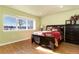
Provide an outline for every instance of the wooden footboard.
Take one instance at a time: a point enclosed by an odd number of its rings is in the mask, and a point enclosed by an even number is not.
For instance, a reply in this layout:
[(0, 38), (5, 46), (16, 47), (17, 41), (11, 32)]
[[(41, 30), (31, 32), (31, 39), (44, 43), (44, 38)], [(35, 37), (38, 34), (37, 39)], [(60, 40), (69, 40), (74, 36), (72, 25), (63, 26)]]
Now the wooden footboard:
[(53, 37), (49, 37), (37, 35), (35, 35), (33, 33), (32, 38), (32, 44), (33, 42), (41, 46), (48, 47), (46, 48), (54, 49), (55, 44), (54, 46), (54, 44), (55, 42)]

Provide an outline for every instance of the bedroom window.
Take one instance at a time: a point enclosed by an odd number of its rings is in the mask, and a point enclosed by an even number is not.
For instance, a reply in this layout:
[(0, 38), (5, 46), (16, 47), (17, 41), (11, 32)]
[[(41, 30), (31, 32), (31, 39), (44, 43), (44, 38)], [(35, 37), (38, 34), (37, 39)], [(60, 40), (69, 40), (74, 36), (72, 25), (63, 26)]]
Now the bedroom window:
[(33, 20), (25, 18), (18, 18), (10, 16), (5, 16), (3, 20), (3, 22), (4, 30), (8, 31), (15, 30), (31, 30), (29, 29), (34, 30), (35, 30), (36, 24), (35, 25), (35, 20)]
[(16, 30), (16, 24), (17, 26), (16, 22), (16, 18), (11, 16), (5, 16), (3, 21), (4, 23), (3, 22), (4, 30)]
[(19, 25), (17, 26), (19, 30), (21, 30), (25, 29), (25, 31), (27, 27), (26, 20), (27, 19), (21, 19), (21, 18), (17, 20), (19, 22), (17, 24)]
[(33, 20), (28, 20), (28, 29), (33, 29)]

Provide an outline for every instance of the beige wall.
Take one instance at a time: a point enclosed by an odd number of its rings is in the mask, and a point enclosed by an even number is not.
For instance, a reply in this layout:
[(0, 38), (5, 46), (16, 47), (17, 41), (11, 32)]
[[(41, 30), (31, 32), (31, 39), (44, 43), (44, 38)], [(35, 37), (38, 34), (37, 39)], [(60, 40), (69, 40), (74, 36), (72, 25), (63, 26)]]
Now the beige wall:
[(5, 15), (9, 15), (16, 16), (16, 17), (21, 16), (27, 18), (27, 17), (30, 18), (34, 19), (36, 22), (36, 30), (39, 30), (40, 24), (40, 18), (35, 16), (31, 15), (28, 14), (14, 9), (3, 6), (0, 6), (0, 45), (2, 45), (12, 42), (21, 40), (26, 39), (30, 39), (31, 37), (31, 33), (32, 35), (33, 30), (29, 30), (21, 31), (13, 31), (3, 32), (3, 21), (2, 23), (3, 19), (4, 14)]
[(65, 24), (65, 20), (68, 20), (72, 15), (79, 14), (79, 9), (73, 9), (75, 10), (66, 11), (58, 13), (52, 15), (46, 16), (41, 18), (41, 26), (50, 25), (63, 24)]

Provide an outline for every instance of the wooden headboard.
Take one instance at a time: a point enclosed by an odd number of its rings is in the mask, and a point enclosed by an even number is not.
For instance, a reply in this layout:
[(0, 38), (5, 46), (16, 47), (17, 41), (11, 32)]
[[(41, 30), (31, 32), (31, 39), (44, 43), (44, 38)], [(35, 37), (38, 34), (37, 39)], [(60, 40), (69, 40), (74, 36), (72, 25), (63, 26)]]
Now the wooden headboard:
[(60, 29), (61, 31), (64, 30), (65, 25), (48, 25), (47, 24), (46, 29), (49, 27), (56, 27)]
[(49, 27), (58, 27), (61, 32), (62, 36), (62, 41), (64, 41), (65, 37), (64, 35), (65, 31), (65, 25), (48, 25), (47, 24), (46, 29)]

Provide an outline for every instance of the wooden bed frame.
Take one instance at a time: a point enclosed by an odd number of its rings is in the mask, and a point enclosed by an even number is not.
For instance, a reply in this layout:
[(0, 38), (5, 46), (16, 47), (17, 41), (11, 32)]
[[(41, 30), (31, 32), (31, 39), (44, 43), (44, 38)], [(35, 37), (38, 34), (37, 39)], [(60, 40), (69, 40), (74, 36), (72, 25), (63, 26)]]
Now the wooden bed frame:
[(55, 46), (54, 44), (55, 42), (53, 37), (50, 37), (37, 35), (32, 34), (32, 44), (33, 42), (41, 46), (52, 49), (53, 50)]
[[(41, 46), (45, 45), (43, 46), (51, 49), (54, 49), (55, 47), (55, 42), (53, 37), (50, 37), (37, 35), (32, 34), (32, 44), (34, 42), (39, 45)], [(48, 25), (46, 27), (47, 30), (47, 27), (54, 27), (52, 26), (57, 27), (58, 26), (61, 31), (63, 32), (61, 32), (62, 36), (62, 40), (58, 43), (62, 43), (60, 42), (64, 41), (64, 25)]]

